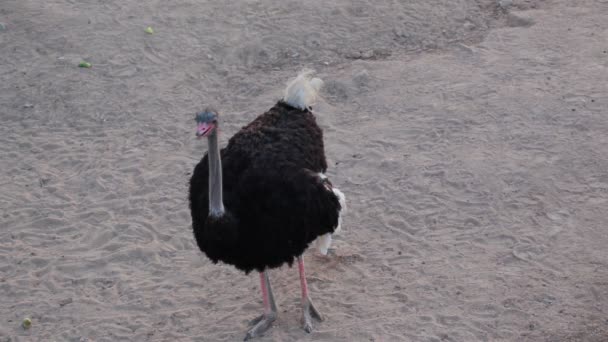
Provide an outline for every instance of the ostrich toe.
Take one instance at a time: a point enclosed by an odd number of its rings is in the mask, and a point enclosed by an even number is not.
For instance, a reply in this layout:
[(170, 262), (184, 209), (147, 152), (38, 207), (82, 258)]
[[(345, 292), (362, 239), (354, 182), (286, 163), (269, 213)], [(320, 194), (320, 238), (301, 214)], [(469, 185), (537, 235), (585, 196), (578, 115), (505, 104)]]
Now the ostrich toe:
[(323, 321), (323, 318), (319, 311), (316, 308), (310, 298), (306, 298), (302, 306), (302, 327), (307, 333), (311, 333), (313, 330), (312, 318), (313, 318), (320, 322)]

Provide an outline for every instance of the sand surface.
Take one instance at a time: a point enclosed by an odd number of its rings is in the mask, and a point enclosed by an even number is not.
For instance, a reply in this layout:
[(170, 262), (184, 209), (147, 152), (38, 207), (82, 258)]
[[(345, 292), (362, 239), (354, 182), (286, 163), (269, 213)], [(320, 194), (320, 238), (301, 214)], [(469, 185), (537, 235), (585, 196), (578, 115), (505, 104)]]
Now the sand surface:
[[(323, 101), (315, 108), (325, 134), (331, 181), (345, 192), (351, 208), (335, 245), (337, 254), (328, 262), (306, 253), (312, 297), (326, 318), (310, 336), (300, 329), (298, 269), (284, 268), (270, 272), (281, 313), (275, 325), (260, 341), (608, 341), (608, 0), (504, 0), (320, 1), (2, 0), (0, 8), (0, 341), (237, 341), (243, 338), (247, 322), (262, 311), (257, 274), (245, 275), (228, 266), (212, 265), (196, 248), (191, 231), (186, 181), (207, 146), (194, 138), (193, 112), (212, 102), (223, 112), (223, 141), (280, 98), (285, 82), (303, 67), (313, 67), (326, 82)], [(33, 319), (33, 327), (25, 331), (20, 324), (25, 316)], [(91, 70), (76, 67), (82, 59), (93, 63)], [(150, 24), (156, 33), (143, 32)]]

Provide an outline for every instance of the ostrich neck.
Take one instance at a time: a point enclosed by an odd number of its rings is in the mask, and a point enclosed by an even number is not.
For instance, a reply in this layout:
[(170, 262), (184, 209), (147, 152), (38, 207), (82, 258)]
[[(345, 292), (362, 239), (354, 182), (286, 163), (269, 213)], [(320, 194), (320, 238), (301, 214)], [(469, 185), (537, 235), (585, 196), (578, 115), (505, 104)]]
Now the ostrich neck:
[(222, 216), (224, 213), (222, 181), (222, 168), (219, 145), (218, 142), (218, 134), (216, 129), (208, 136), (208, 153), (209, 175), (209, 212), (211, 216), (218, 217)]

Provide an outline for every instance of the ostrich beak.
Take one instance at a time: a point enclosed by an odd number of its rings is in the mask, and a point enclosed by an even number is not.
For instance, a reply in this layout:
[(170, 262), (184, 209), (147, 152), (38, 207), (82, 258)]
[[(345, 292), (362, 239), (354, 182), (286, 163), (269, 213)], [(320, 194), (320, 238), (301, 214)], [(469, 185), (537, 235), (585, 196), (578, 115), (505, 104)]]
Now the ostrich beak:
[(215, 128), (214, 124), (210, 123), (200, 122), (202, 123), (198, 123), (197, 127), (196, 136), (200, 138), (205, 137)]

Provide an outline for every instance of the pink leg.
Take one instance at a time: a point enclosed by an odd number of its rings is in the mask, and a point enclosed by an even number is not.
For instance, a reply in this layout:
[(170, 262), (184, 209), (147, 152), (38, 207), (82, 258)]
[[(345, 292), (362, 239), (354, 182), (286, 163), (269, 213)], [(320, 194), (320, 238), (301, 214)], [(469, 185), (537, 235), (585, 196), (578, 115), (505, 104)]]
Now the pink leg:
[(265, 272), (262, 272), (258, 275), (260, 275), (260, 281), (263, 299), (264, 311), (264, 315), (266, 315), (270, 314), (272, 310), (271, 309), (268, 291), (268, 289), (266, 285), (266, 277)]
[(303, 328), (306, 332), (310, 333), (313, 329), (311, 316), (319, 321), (323, 320), (322, 316), (313, 304), (309, 296), (307, 283), (305, 273), (303, 257), (301, 255), (298, 259), (298, 265), (300, 277), (301, 289), (302, 314), (302, 320)]
[(298, 265), (300, 277), (301, 289), (301, 294), (302, 304), (304, 304), (305, 300), (308, 299), (308, 291), (307, 282), (305, 274), (304, 261), (302, 257), (298, 257)]
[(247, 333), (244, 340), (260, 336), (268, 329), (277, 317), (277, 310), (267, 272), (260, 272), (260, 283), (262, 292), (264, 309), (264, 314), (253, 320), (252, 324), (254, 325)]

